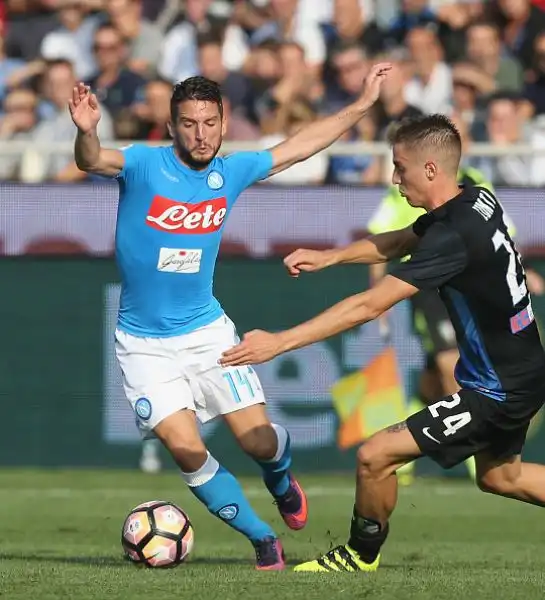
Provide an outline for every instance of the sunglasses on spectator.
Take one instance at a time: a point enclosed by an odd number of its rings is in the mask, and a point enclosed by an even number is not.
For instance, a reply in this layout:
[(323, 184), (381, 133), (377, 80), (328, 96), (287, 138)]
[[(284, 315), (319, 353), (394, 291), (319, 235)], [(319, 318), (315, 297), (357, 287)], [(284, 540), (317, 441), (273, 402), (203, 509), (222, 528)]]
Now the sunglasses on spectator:
[(110, 51), (119, 49), (122, 45), (119, 43), (115, 43), (105, 44), (95, 43), (93, 46), (93, 50), (97, 52), (102, 51)]
[(13, 113), (32, 112), (35, 110), (36, 106), (33, 104), (14, 103), (16, 104), (7, 104), (4, 108), (5, 113)]

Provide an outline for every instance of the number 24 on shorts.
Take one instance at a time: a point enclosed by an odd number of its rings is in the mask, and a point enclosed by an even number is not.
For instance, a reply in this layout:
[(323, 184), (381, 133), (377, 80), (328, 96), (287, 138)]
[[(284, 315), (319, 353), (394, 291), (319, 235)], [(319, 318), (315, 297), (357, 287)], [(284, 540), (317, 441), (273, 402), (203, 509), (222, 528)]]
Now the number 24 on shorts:
[(254, 398), (256, 391), (261, 389), (260, 383), (254, 370), (251, 366), (232, 368), (228, 371), (223, 373), (223, 377), (229, 385), (231, 392), (236, 403), (240, 403), (246, 395), (250, 398)]
[[(449, 436), (454, 434), (458, 430), (471, 422), (471, 415), (469, 411), (459, 413), (450, 415), (443, 419), (445, 430), (442, 432), (444, 436)], [(434, 418), (440, 418), (439, 411), (440, 408), (451, 409), (455, 408), (461, 401), (459, 394), (456, 393), (452, 395), (452, 401), (445, 400), (441, 400), (429, 406), (428, 409)]]

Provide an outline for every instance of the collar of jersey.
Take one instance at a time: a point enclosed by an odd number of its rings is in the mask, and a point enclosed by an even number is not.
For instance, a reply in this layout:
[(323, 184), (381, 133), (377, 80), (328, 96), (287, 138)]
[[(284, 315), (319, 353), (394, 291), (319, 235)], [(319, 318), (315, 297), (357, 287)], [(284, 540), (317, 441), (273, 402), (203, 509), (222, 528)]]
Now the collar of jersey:
[(208, 165), (206, 169), (200, 170), (196, 170), (192, 169), (181, 162), (177, 156), (175, 152), (174, 145), (171, 145), (168, 149), (168, 155), (169, 159), (174, 167), (178, 170), (187, 175), (198, 178), (203, 178), (207, 176), (210, 169), (213, 161)]
[(462, 200), (465, 196), (464, 192), (467, 192), (467, 187), (459, 184), (459, 193), (455, 196), (439, 207), (435, 209), (429, 213), (434, 215), (437, 217), (441, 217), (445, 215), (448, 209), (448, 206), (453, 202)]

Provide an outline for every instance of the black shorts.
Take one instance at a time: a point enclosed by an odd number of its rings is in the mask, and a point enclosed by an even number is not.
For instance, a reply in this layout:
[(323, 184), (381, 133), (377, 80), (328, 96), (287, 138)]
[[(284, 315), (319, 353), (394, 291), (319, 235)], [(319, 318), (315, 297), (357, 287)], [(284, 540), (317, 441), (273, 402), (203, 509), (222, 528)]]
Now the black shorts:
[(538, 392), (500, 402), (473, 390), (463, 389), (456, 394), (444, 398), (408, 418), (407, 425), (422, 453), (447, 469), (482, 451), (488, 451), (495, 459), (502, 460), (521, 453), (531, 419), (543, 405), (545, 398), (545, 387), (541, 385)]
[(421, 339), (424, 350), (428, 357), (428, 367), (434, 365), (433, 357), (441, 352), (450, 350), (457, 349), (457, 345), (455, 333), (445, 305), (436, 290), (421, 290), (411, 298), (413, 313), (413, 326), (415, 331)]

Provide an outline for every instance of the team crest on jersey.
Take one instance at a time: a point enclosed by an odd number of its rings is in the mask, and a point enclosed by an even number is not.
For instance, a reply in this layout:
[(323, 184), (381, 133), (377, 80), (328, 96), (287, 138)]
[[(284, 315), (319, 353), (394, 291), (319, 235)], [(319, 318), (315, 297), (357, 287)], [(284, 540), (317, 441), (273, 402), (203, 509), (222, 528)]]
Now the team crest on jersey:
[(208, 186), (212, 189), (216, 190), (221, 188), (224, 184), (224, 180), (221, 174), (217, 171), (213, 171), (208, 175), (207, 182)]

